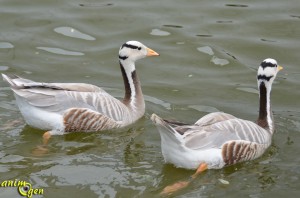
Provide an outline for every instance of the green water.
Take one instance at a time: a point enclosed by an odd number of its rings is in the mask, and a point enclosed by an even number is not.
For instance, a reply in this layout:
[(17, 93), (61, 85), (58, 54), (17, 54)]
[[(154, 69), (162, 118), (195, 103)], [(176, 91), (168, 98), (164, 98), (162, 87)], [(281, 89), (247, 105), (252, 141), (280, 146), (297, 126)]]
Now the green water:
[[(162, 56), (140, 60), (137, 64), (137, 69), (145, 96), (146, 104), (146, 115), (132, 126), (120, 130), (86, 134), (80, 133), (53, 137), (49, 144), (49, 153), (43, 156), (33, 156), (33, 150), (41, 144), (43, 131), (32, 128), (26, 125), (16, 105), (12, 92), (4, 82), (0, 83), (0, 181), (18, 179), (30, 182), (34, 188), (44, 188), (44, 194), (31, 197), (157, 197), (164, 187), (176, 181), (187, 179), (193, 172), (164, 164), (160, 148), (160, 136), (148, 117), (154, 112), (161, 116), (187, 122), (193, 122), (210, 111), (223, 111), (244, 119), (255, 120), (258, 113), (258, 98), (256, 80), (256, 69), (262, 60), (269, 57), (275, 58), (284, 68), (279, 74), (273, 86), (272, 99), (276, 130), (271, 147), (261, 159), (218, 170), (208, 170), (193, 182), (190, 186), (174, 195), (178, 197), (246, 197), (254, 198), (269, 197), (299, 197), (300, 193), (299, 151), (300, 147), (299, 69), (300, 31), (300, 9), (298, 0), (237, 1), (207, 0), (194, 0), (186, 1), (172, 0), (133, 1), (125, 0), (107, 1), (85, 0), (61, 1), (42, 0), (0, 0), (0, 73), (15, 74), (38, 81), (53, 82), (84, 82), (100, 86), (116, 97), (122, 97), (124, 92), (123, 84), (117, 58), (120, 45), (129, 40), (138, 40), (158, 52)], [(17, 188), (0, 188), (0, 197), (18, 197)], [(227, 180), (229, 184), (222, 183), (220, 179)]]

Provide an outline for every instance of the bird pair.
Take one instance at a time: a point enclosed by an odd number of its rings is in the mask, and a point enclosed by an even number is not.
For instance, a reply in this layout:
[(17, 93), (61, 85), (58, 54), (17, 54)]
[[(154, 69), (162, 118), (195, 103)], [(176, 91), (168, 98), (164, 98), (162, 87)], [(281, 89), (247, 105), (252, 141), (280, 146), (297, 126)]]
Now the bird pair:
[[(135, 66), (136, 60), (149, 56), (158, 56), (159, 54), (137, 41), (128, 41), (119, 48), (119, 61), (125, 87), (125, 95), (123, 100), (119, 100), (110, 95), (102, 89), (94, 85), (79, 83), (46, 83), (36, 82), (16, 76), (10, 77), (2, 73), (4, 80), (8, 82), (15, 95), (17, 104), (27, 124), (48, 131), (43, 134), (44, 144), (46, 144), (52, 135), (58, 135), (76, 131), (99, 131), (122, 127), (132, 124), (144, 115), (145, 105), (140, 83)], [(171, 163), (178, 167), (190, 169), (198, 169), (196, 174), (207, 169), (215, 169), (260, 157), (270, 145), (274, 129), (274, 125), (271, 108), (270, 95), (272, 84), (278, 71), (282, 69), (274, 59), (267, 58), (258, 67), (257, 78), (259, 93), (259, 114), (257, 123), (237, 118), (232, 115), (221, 112), (211, 113), (201, 118), (193, 124), (184, 124), (165, 120), (154, 114), (151, 116), (151, 120), (156, 124), (160, 133), (162, 153), (166, 162)]]

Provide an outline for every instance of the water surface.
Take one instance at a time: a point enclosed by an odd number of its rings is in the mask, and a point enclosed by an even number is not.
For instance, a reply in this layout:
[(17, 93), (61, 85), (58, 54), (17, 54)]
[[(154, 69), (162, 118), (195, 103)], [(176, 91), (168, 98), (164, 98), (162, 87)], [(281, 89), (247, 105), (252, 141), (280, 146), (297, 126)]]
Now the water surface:
[[(299, 149), (300, 145), (299, 71), (300, 9), (298, 0), (236, 1), (207, 0), (175, 1), (168, 0), (138, 1), (118, 0), (114, 1), (76, 0), (72, 1), (2, 0), (0, 10), (0, 72), (19, 75), (36, 81), (55, 82), (83, 82), (100, 86), (116, 97), (123, 97), (123, 86), (117, 58), (119, 46), (128, 40), (138, 40), (161, 54), (161, 57), (142, 59), (137, 64), (137, 70), (141, 80), (146, 102), (146, 115), (132, 126), (120, 130), (86, 134), (80, 133), (53, 137), (49, 144), (49, 154), (42, 156), (33, 156), (33, 150), (42, 143), (41, 138), (43, 131), (29, 127), (25, 124), (17, 107), (12, 92), (4, 82), (0, 82), (0, 181), (19, 179), (28, 181), (36, 188), (44, 188), (44, 197), (156, 197), (164, 187), (176, 181), (188, 178), (193, 172), (164, 164), (160, 148), (160, 138), (158, 132), (149, 119), (153, 111), (161, 116), (187, 122), (193, 122), (209, 112), (223, 111), (245, 119), (255, 120), (258, 112), (258, 98), (256, 80), (256, 69), (262, 60), (269, 57), (275, 58), (284, 68), (277, 77), (272, 92), (272, 100), (276, 130), (272, 145), (263, 157), (257, 160), (218, 170), (208, 170), (187, 188), (173, 195), (177, 197), (273, 197), (299, 197), (300, 193)], [(16, 189), (0, 188), (0, 197), (15, 197), (17, 193)]]

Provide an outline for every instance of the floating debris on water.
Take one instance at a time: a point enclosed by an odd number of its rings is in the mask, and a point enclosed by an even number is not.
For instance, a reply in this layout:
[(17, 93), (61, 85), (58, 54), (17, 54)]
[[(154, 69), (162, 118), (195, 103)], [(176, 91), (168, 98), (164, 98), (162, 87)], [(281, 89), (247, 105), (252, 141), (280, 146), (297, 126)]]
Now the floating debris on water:
[(220, 183), (227, 185), (230, 184), (229, 181), (222, 179), (218, 179)]

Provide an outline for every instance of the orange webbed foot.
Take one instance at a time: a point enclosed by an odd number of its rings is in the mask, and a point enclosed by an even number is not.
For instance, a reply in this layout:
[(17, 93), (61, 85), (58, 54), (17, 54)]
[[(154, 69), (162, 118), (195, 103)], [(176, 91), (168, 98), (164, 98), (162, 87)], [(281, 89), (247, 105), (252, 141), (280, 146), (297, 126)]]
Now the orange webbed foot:
[(160, 195), (170, 195), (188, 186), (198, 175), (206, 170), (207, 170), (207, 164), (205, 163), (201, 163), (194, 174), (189, 178), (191, 179), (187, 181), (183, 181), (177, 182), (164, 188)]

